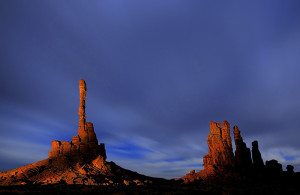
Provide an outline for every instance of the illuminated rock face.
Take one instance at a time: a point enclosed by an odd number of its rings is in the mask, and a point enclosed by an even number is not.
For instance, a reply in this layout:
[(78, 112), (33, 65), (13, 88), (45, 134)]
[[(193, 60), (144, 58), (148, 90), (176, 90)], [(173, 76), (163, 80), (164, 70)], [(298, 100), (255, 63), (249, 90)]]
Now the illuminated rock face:
[(239, 128), (236, 126), (234, 126), (234, 138), (236, 147), (235, 154), (236, 166), (240, 167), (241, 168), (249, 168), (252, 164), (251, 153), (249, 148), (247, 148), (247, 147), (241, 136)]
[(209, 153), (204, 156), (203, 160), (204, 164), (204, 168), (208, 168), (208, 166), (219, 166), (221, 167), (234, 166), (235, 164), (231, 141), (230, 130), (230, 126), (228, 122), (226, 121), (223, 122), (223, 128), (220, 123), (216, 123), (211, 121), (210, 124), (210, 133), (208, 136), (207, 141), (209, 149)]
[(209, 149), (209, 153), (204, 156), (203, 161), (204, 170), (197, 172), (193, 171), (188, 174), (182, 178), (185, 184), (187, 183), (201, 180), (206, 183), (212, 183), (223, 180), (224, 181), (228, 178), (235, 178), (235, 179), (239, 177), (237, 172), (233, 171), (236, 167), (240, 167), (247, 168), (251, 167), (252, 162), (251, 157), (250, 149), (246, 147), (246, 144), (244, 143), (239, 130), (237, 126), (234, 127), (234, 138), (236, 146), (235, 157), (233, 153), (232, 142), (230, 134), (230, 125), (227, 121), (223, 121), (223, 127), (220, 123), (216, 123), (211, 121), (210, 124), (210, 133), (208, 136), (207, 141)]
[(99, 146), (98, 144), (98, 140), (94, 131), (93, 123), (89, 122), (86, 122), (85, 104), (86, 96), (86, 90), (87, 92), (86, 84), (84, 80), (80, 80), (79, 83), (80, 102), (79, 107), (79, 120), (78, 135), (73, 137), (71, 142), (65, 141), (60, 141), (52, 140), (52, 149), (49, 153), (49, 158), (55, 158), (63, 156), (75, 157), (81, 155), (88, 156), (89, 158), (93, 158), (101, 154), (105, 161), (106, 157), (105, 146), (102, 142)]

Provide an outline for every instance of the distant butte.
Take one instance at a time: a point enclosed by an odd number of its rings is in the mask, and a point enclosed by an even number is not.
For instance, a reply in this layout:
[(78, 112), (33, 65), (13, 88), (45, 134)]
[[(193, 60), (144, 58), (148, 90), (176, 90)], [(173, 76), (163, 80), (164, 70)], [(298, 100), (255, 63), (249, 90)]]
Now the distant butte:
[(80, 80), (79, 83), (80, 101), (79, 110), (79, 120), (78, 135), (74, 136), (71, 141), (62, 141), (52, 140), (52, 148), (47, 159), (28, 165), (17, 168), (12, 170), (0, 172), (0, 185), (14, 185), (37, 184), (73, 184), (96, 185), (143, 185), (157, 182), (162, 183), (167, 180), (145, 176), (132, 171), (121, 168), (113, 162), (106, 162), (106, 156), (105, 145), (102, 143), (98, 145), (98, 140), (95, 133), (93, 123), (86, 121), (85, 111), (86, 103), (85, 105), (87, 87), (84, 80)]

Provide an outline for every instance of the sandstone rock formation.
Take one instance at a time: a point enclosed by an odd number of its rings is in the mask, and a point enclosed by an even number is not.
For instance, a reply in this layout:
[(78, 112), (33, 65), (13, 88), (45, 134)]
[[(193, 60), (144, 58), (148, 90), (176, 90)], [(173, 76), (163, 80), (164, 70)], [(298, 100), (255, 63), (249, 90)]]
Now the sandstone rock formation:
[(237, 167), (242, 168), (248, 168), (252, 165), (251, 154), (249, 147), (248, 149), (247, 147), (241, 136), (239, 128), (236, 126), (234, 126), (234, 136), (236, 148), (235, 153), (235, 159)]
[(113, 162), (106, 162), (106, 156), (105, 145), (102, 143), (98, 145), (98, 140), (94, 130), (93, 123), (89, 122), (86, 122), (85, 110), (86, 90), (86, 84), (84, 80), (80, 80), (79, 83), (80, 92), (79, 121), (78, 135), (74, 136), (71, 141), (52, 141), (52, 148), (49, 154), (49, 158), (29, 165), (20, 167), (9, 171), (0, 172), (0, 185), (40, 184), (57, 184), (55, 183), (72, 184), (99, 185), (142, 185), (155, 182), (164, 182), (165, 180), (156, 178), (148, 177), (122, 168), (118, 166)]
[[(93, 123), (86, 121), (85, 106), (86, 94), (87, 88), (84, 80), (79, 80), (80, 101), (79, 110), (79, 120), (78, 135), (72, 137), (71, 141), (62, 141), (52, 140), (52, 148), (47, 159), (25, 166), (20, 167), (9, 171), (4, 171), (0, 172), (0, 185), (46, 184), (73, 184), (96, 185), (134, 185), (157, 184), (166, 183), (167, 180), (149, 177), (121, 168), (113, 162), (107, 162), (105, 146), (103, 143), (99, 144), (94, 129)], [(176, 180), (183, 180), (184, 183), (197, 182), (212, 183), (220, 181), (235, 181), (245, 176), (240, 173), (245, 173), (256, 179), (258, 174), (260, 176), (265, 174), (265, 170), (272, 174), (282, 172), (282, 165), (275, 160), (267, 161), (265, 167), (259, 150), (257, 141), (252, 142), (252, 151), (253, 167), (252, 165), (250, 149), (246, 145), (237, 126), (234, 127), (234, 138), (236, 147), (235, 156), (233, 152), (232, 141), (230, 134), (230, 126), (228, 122), (224, 120), (223, 125), (210, 121), (210, 133), (207, 138), (209, 150), (203, 159), (203, 163), (204, 169), (198, 172), (193, 170), (185, 176)], [(293, 166), (289, 165), (287, 167), (290, 176), (293, 171)]]
[(235, 167), (235, 160), (232, 147), (232, 143), (230, 133), (230, 126), (227, 121), (223, 121), (223, 128), (220, 123), (216, 123), (211, 121), (210, 124), (210, 133), (208, 136), (207, 141), (209, 149), (209, 153), (204, 156), (203, 161), (204, 170), (198, 172), (192, 171), (181, 179), (183, 179), (185, 183), (193, 182), (196, 180), (202, 180), (207, 183), (210, 183), (211, 180), (217, 180), (219, 176), (226, 177), (232, 177), (232, 172), (229, 172), (231, 168)]
[(258, 144), (258, 140), (257, 142), (256, 140), (252, 142), (252, 152), (253, 166), (257, 169), (262, 169), (264, 168), (264, 164), (262, 159), (261, 154), (259, 150)]
[(76, 157), (80, 155), (88, 156), (88, 158), (93, 158), (101, 155), (105, 161), (106, 159), (105, 145), (102, 143), (98, 146), (98, 140), (94, 131), (93, 123), (89, 122), (86, 122), (85, 110), (86, 90), (87, 92), (86, 84), (84, 80), (80, 80), (79, 83), (80, 101), (79, 110), (78, 115), (79, 113), (79, 120), (78, 135), (73, 137), (71, 142), (65, 141), (60, 141), (52, 140), (52, 149), (49, 153), (49, 158), (57, 158), (63, 156)]
[(209, 149), (209, 153), (204, 156), (203, 160), (204, 164), (204, 168), (206, 168), (209, 166), (218, 166), (223, 167), (230, 166), (234, 166), (235, 162), (234, 163), (234, 158), (231, 141), (230, 130), (230, 126), (228, 122), (226, 121), (223, 122), (223, 126), (222, 128), (220, 123), (216, 123), (211, 121), (210, 124), (210, 133), (208, 136), (207, 141)]
[[(175, 180), (181, 180), (185, 183), (190, 183), (201, 182), (205, 183), (232, 182), (239, 181), (248, 177), (255, 180), (259, 177), (262, 177), (268, 180), (274, 175), (282, 172), (282, 165), (275, 160), (267, 161), (265, 167), (259, 150), (257, 141), (252, 142), (252, 160), (250, 149), (246, 145), (237, 126), (234, 126), (234, 137), (236, 148), (234, 156), (231, 143), (230, 130), (230, 124), (225, 120), (222, 127), (220, 123), (210, 122), (210, 133), (208, 136), (207, 140), (209, 151), (203, 158), (203, 165), (204, 169), (198, 172), (193, 170), (183, 177)], [(293, 166), (289, 165), (288, 164), (287, 169), (289, 173), (293, 173)]]

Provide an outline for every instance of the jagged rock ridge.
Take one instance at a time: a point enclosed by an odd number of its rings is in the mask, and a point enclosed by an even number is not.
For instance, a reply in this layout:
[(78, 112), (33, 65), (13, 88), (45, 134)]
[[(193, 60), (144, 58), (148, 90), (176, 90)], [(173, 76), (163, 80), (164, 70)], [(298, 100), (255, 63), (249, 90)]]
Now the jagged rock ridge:
[[(203, 165), (204, 169), (198, 172), (192, 171), (183, 177), (179, 179), (174, 180), (178, 180), (182, 179), (184, 183), (188, 183), (198, 181), (202, 181), (208, 183), (212, 183), (220, 181), (227, 181), (238, 180), (242, 178), (243, 174), (252, 172), (267, 175), (267, 174), (271, 175), (281, 173), (282, 171), (282, 165), (275, 160), (271, 160), (266, 162), (266, 166), (264, 165), (258, 145), (257, 141), (252, 142), (252, 159), (250, 149), (246, 145), (237, 126), (234, 126), (234, 137), (236, 148), (234, 156), (233, 152), (230, 134), (230, 126), (227, 121), (223, 121), (223, 128), (220, 123), (216, 123), (211, 121), (210, 124), (210, 134), (208, 135), (207, 142), (209, 148), (209, 152), (204, 156), (203, 161)], [(293, 173), (293, 166), (288, 164), (287, 168), (290, 173)]]

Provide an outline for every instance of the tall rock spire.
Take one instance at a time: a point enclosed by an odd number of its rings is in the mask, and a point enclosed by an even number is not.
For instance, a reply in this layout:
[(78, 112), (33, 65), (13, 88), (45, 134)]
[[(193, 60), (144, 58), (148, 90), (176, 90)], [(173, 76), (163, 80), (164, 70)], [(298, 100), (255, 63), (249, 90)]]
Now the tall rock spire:
[(229, 146), (228, 147), (232, 148), (231, 138), (230, 133), (230, 125), (227, 121), (223, 121), (222, 134), (222, 138), (224, 142), (225, 143)]
[(251, 166), (252, 162), (251, 157), (251, 153), (249, 148), (247, 148), (246, 144), (241, 136), (239, 128), (236, 126), (234, 126), (234, 138), (236, 147), (235, 154), (236, 165), (241, 168), (248, 168)]
[(84, 80), (79, 80), (79, 87), (80, 101), (78, 115), (79, 113), (79, 120), (78, 135), (72, 137), (72, 142), (64, 141), (60, 141), (52, 140), (52, 149), (49, 153), (49, 157), (52, 158), (60, 156), (83, 156), (81, 155), (89, 156), (89, 158), (95, 157), (99, 155), (105, 160), (106, 158), (105, 146), (102, 142), (99, 146), (98, 144), (98, 140), (94, 131), (93, 123), (86, 121), (85, 107), (86, 93), (87, 89), (86, 84)]
[(86, 143), (88, 143), (88, 134), (86, 126), (85, 108), (86, 92), (87, 91), (86, 84), (84, 80), (79, 80), (79, 86), (80, 98), (79, 113), (78, 111), (79, 117), (79, 123), (78, 134), (81, 139), (81, 142)]
[[(87, 90), (85, 81), (83, 80), (79, 80), (79, 85), (80, 101), (79, 112), (78, 112), (80, 119), (80, 121), (78, 122), (84, 121), (85, 123), (85, 108), (86, 92)], [(81, 123), (79, 123), (79, 126), (81, 126)]]
[(234, 157), (233, 153), (232, 148), (230, 133), (230, 126), (228, 122), (226, 121), (223, 122), (223, 126), (222, 128), (221, 123), (216, 123), (211, 121), (210, 124), (210, 133), (208, 136), (207, 140), (209, 149), (209, 153), (204, 156), (203, 160), (204, 164), (204, 168), (205, 168), (209, 166), (234, 166), (235, 162), (234, 161)]
[(253, 163), (254, 167), (259, 169), (264, 168), (264, 163), (262, 159), (261, 154), (259, 150), (258, 144), (258, 140), (257, 142), (256, 140), (252, 142), (252, 153)]

